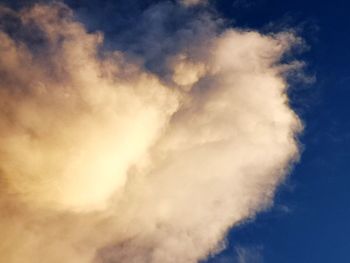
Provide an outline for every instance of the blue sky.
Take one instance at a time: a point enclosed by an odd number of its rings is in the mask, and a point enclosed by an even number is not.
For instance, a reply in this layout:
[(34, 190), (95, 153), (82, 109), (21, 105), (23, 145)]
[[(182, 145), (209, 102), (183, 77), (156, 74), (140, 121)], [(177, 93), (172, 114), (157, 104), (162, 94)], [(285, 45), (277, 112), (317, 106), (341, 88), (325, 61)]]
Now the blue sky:
[[(285, 182), (278, 188), (273, 207), (231, 230), (227, 238), (227, 248), (203, 263), (315, 263), (350, 262), (350, 208), (349, 204), (350, 196), (349, 186), (350, 182), (348, 163), (350, 159), (350, 123), (348, 119), (350, 112), (349, 102), (350, 96), (350, 20), (349, 16), (350, 2), (338, 0), (329, 1), (315, 0), (216, 0), (210, 2), (211, 8), (226, 19), (228, 24), (235, 27), (258, 30), (262, 32), (275, 32), (292, 27), (305, 41), (307, 47), (295, 56), (306, 62), (306, 75), (316, 77), (313, 83), (293, 82), (289, 92), (293, 108), (305, 123), (305, 129), (300, 139), (303, 150), (300, 160), (295, 166)], [(76, 11), (79, 17), (90, 30), (101, 30), (106, 34), (107, 48), (112, 46), (141, 54), (146, 51), (137, 44), (135, 50), (131, 43), (140, 43), (142, 37), (149, 36), (139, 32), (153, 26), (146, 24), (136, 28), (140, 34), (136, 37), (128, 32), (130, 26), (135, 24), (148, 6), (161, 1), (121, 0), (66, 0), (67, 4)], [(157, 71), (156, 64), (173, 48), (168, 48), (147, 58), (149, 70)], [(176, 15), (169, 13), (170, 17), (174, 15), (171, 25), (166, 29), (170, 32), (188, 18), (188, 14), (178, 10)], [(2, 2), (18, 7), (31, 2), (23, 0), (17, 2), (3, 0)], [(122, 42), (115, 42), (115, 39), (122, 39)]]

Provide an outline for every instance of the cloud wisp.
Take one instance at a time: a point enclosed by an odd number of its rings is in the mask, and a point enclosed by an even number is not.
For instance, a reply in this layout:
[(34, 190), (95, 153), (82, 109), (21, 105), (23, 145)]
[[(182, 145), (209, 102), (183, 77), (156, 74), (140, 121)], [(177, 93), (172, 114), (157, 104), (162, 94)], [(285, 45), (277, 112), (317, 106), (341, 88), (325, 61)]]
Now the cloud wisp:
[(180, 0), (180, 3), (184, 5), (185, 6), (189, 7), (193, 6), (206, 4), (208, 2), (205, 0)]
[[(298, 158), (298, 145), (295, 137), (301, 129), (300, 121), (288, 104), (284, 72), (294, 67), (281, 64), (281, 57), (300, 41), (292, 33), (284, 32), (273, 35), (263, 35), (257, 32), (232, 29), (217, 32), (215, 21), (210, 22), (211, 34), (200, 35), (193, 46), (194, 35), (187, 41), (184, 33), (182, 47), (168, 54), (163, 63), (165, 70), (153, 73), (144, 66), (142, 58), (132, 59), (123, 52), (103, 49), (104, 36), (99, 32), (89, 32), (84, 25), (75, 19), (73, 11), (65, 5), (57, 2), (52, 4), (39, 4), (17, 11), (4, 7), (0, 7), (0, 214), (0, 230), (3, 236), (0, 242), (0, 261), (10, 263), (58, 262), (75, 263), (144, 263), (195, 263), (220, 249), (228, 229), (271, 204), (275, 189), (287, 173), (291, 163)], [(198, 29), (201, 21), (192, 24)]]

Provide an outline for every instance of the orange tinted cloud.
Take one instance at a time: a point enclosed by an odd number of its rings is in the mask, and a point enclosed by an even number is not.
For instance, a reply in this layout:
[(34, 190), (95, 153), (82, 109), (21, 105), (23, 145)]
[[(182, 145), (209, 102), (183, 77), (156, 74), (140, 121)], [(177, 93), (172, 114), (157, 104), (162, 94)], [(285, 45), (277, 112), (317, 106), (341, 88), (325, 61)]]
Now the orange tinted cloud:
[(1, 261), (10, 263), (53, 262), (81, 263), (92, 262), (150, 262), (155, 263), (196, 262), (218, 249), (228, 229), (272, 203), (274, 191), (287, 172), (290, 165), (298, 156), (298, 146), (295, 137), (301, 129), (301, 123), (288, 104), (287, 85), (282, 75), (287, 67), (279, 63), (281, 56), (300, 40), (290, 33), (271, 35), (228, 29), (196, 47), (199, 55), (194, 58), (187, 48), (167, 59), (171, 77), (169, 81), (144, 69), (143, 65), (128, 60), (122, 52), (103, 50), (103, 33), (91, 33), (75, 19), (71, 10), (61, 3), (47, 5), (38, 5), (16, 12), (3, 8), (1, 16), (11, 15), (20, 21), (23, 30), (37, 30), (44, 43), (35, 49), (30, 41), (17, 39), (3, 29), (0, 33), (0, 93), (0, 126), (1, 212), (0, 227), (3, 237), (0, 242)]

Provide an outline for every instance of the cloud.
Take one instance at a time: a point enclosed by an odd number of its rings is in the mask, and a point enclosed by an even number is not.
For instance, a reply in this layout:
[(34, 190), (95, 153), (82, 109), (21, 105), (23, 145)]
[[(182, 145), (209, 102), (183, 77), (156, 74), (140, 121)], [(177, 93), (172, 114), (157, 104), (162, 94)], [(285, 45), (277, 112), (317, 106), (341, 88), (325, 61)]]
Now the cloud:
[(146, 262), (155, 263), (196, 262), (217, 251), (229, 228), (271, 204), (274, 191), (298, 156), (298, 145), (295, 137), (301, 129), (301, 122), (289, 106), (286, 92), (287, 84), (283, 77), (289, 67), (280, 63), (281, 58), (299, 39), (287, 32), (269, 35), (232, 29), (217, 30), (215, 21), (197, 19), (189, 30), (210, 24), (210, 33), (176, 34), (182, 41), (180, 48), (164, 53), (162, 63), (164, 70), (148, 70), (142, 57), (138, 59), (118, 50), (106, 50), (103, 45), (105, 36), (100, 32), (90, 32), (75, 18), (72, 10), (60, 3), (38, 5), (17, 11), (1, 7), (0, 56), (0, 152), (1, 208), (0, 229), (3, 237), (0, 242), (1, 261), (10, 263), (59, 262), (75, 263)]
[(183, 5), (188, 7), (193, 6), (205, 4), (207, 3), (207, 0), (180, 0), (180, 3), (183, 4)]
[(262, 249), (263, 251), (262, 247), (243, 247), (239, 246), (235, 248), (237, 255), (237, 262), (240, 263), (261, 263), (263, 262)]

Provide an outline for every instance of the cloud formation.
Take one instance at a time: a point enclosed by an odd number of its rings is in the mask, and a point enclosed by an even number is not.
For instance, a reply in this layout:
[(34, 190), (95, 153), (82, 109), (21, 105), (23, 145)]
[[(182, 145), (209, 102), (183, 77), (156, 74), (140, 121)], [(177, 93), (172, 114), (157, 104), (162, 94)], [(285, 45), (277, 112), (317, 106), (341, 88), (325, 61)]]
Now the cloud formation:
[(193, 6), (207, 3), (207, 1), (205, 0), (180, 0), (180, 3), (184, 5), (185, 6)]
[[(195, 46), (183, 34), (183, 46), (163, 59), (164, 70), (154, 74), (145, 68), (142, 58), (131, 58), (121, 51), (103, 49), (103, 33), (90, 32), (74, 16), (73, 11), (62, 3), (36, 5), (16, 12), (3, 6), (0, 11), (0, 175), (1, 186), (0, 213), (0, 230), (3, 237), (0, 242), (0, 261), (9, 263), (56, 262), (79, 263), (142, 263), (197, 262), (218, 250), (229, 228), (271, 204), (274, 191), (298, 156), (298, 146), (295, 137), (301, 129), (301, 123), (288, 104), (284, 72), (293, 67), (280, 64), (281, 57), (300, 41), (293, 34), (286, 32), (270, 35), (231, 29), (219, 33), (213, 20), (210, 34)], [(193, 26), (200, 27), (201, 23), (199, 19)]]

